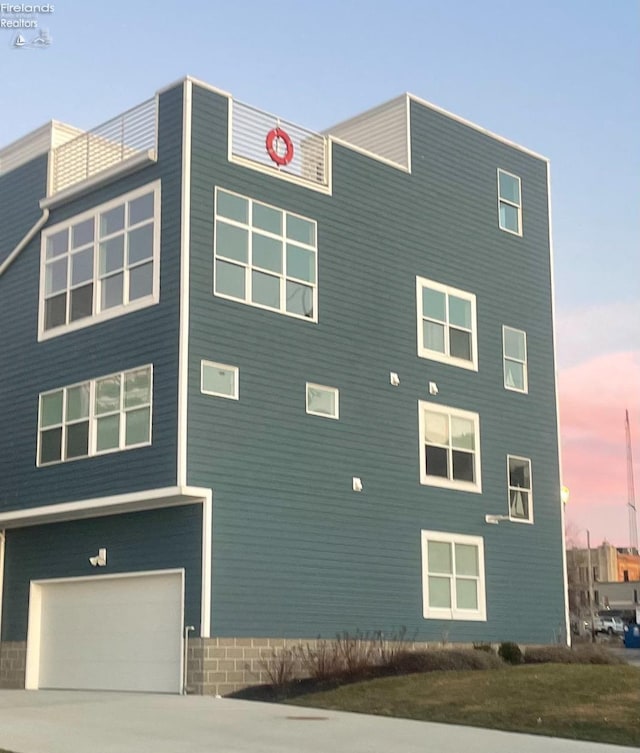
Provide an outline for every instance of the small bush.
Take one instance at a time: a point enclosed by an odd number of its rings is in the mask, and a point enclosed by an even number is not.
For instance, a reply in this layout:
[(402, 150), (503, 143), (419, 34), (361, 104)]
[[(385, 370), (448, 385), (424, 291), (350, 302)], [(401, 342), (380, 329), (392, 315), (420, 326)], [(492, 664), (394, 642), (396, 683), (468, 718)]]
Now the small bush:
[(478, 651), (482, 651), (488, 653), (494, 653), (494, 649), (490, 643), (479, 642), (473, 644), (473, 649)]
[(569, 664), (580, 663), (576, 653), (566, 646), (550, 645), (548, 646), (527, 648), (524, 654), (524, 664), (530, 664), (555, 663)]
[(477, 670), (495, 669), (503, 666), (503, 662), (494, 654), (470, 649), (435, 649), (423, 651), (407, 651), (397, 656), (393, 664), (388, 668), (399, 674), (416, 673), (438, 671)]
[(605, 647), (589, 643), (576, 646), (572, 651), (580, 663), (599, 665), (617, 665), (626, 663), (623, 659), (609, 652)]
[(523, 654), (518, 644), (511, 642), (502, 642), (498, 650), (498, 654), (503, 660), (509, 664), (516, 665), (523, 663)]
[(583, 644), (572, 648), (565, 646), (553, 646), (533, 647), (526, 649), (524, 656), (524, 663), (529, 664), (553, 663), (574, 664), (588, 664), (611, 665), (624, 664), (623, 660), (609, 652), (603, 647), (591, 644)]

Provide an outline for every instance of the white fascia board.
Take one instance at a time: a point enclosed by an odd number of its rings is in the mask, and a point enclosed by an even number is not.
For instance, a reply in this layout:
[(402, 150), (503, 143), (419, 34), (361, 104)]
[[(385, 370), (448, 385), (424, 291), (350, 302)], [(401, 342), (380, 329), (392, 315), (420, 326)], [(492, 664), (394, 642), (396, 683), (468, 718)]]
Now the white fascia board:
[(186, 486), (176, 486), (106, 497), (101, 497), (16, 510), (0, 513), (0, 529), (9, 529), (84, 518), (100, 517), (122, 513), (142, 511), (189, 504), (202, 503), (211, 498), (211, 489)]
[(187, 485), (187, 459), (188, 379), (189, 357), (189, 320), (190, 316), (189, 301), (190, 279), (190, 222), (191, 200), (190, 193), (191, 173), (192, 82), (185, 79), (183, 87), (183, 111), (181, 195), (180, 283), (179, 324), (178, 400), (177, 441), (177, 485)]

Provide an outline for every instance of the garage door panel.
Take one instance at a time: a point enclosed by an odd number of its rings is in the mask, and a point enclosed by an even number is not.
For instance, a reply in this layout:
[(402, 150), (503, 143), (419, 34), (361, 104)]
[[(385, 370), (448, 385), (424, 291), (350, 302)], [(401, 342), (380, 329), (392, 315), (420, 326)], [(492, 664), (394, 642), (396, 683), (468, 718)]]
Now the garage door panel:
[(41, 616), (39, 688), (53, 688), (179, 692), (181, 683), (182, 573), (165, 574), (111, 578), (101, 578), (41, 584)]

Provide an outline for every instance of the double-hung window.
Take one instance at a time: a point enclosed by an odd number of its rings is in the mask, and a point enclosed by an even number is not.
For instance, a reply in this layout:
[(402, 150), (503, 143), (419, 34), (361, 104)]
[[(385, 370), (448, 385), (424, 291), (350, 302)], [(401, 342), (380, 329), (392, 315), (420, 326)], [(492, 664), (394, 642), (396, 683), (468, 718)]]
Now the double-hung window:
[(527, 351), (526, 334), (524, 331), (505, 326), (503, 326), (503, 355), (504, 385), (506, 389), (526, 393), (528, 389), (527, 360)]
[(444, 285), (428, 279), (417, 277), (417, 306), (418, 356), (477, 371), (477, 347), (476, 298), (474, 294)]
[(156, 183), (137, 190), (45, 230), (42, 235), (42, 253), (40, 311), (40, 338), (48, 337), (156, 303), (159, 297), (160, 209), (160, 184)]
[(446, 619), (486, 621), (486, 607), (483, 540), (481, 537), (422, 530), (423, 606), (423, 614), (426, 619)]
[(421, 484), (473, 492), (481, 492), (479, 414), (419, 400), (420, 466)]
[(315, 221), (257, 201), (217, 188), (215, 196), (215, 251), (214, 294), (218, 296), (238, 301), (298, 318), (317, 321), (317, 229)]
[(39, 399), (38, 444), (37, 464), (40, 466), (148, 445), (151, 440), (152, 370), (151, 365), (106, 376), (42, 393)]
[(500, 169), (497, 170), (498, 179), (498, 202), (499, 224), (500, 229), (522, 237), (522, 213), (521, 182), (519, 177)]
[(533, 510), (531, 464), (530, 459), (516, 456), (507, 456), (507, 464), (509, 499), (509, 515), (512, 520), (523, 522), (533, 522)]

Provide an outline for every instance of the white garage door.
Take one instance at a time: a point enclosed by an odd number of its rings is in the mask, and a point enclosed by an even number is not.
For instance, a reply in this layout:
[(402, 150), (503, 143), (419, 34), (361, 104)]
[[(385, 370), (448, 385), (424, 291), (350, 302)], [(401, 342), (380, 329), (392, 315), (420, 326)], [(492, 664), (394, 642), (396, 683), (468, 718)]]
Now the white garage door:
[(171, 692), (176, 693), (181, 691), (181, 636), (183, 620), (183, 574), (178, 572), (120, 577), (100, 577), (77, 580), (33, 583), (31, 594), (27, 677), (29, 686), (44, 688)]

